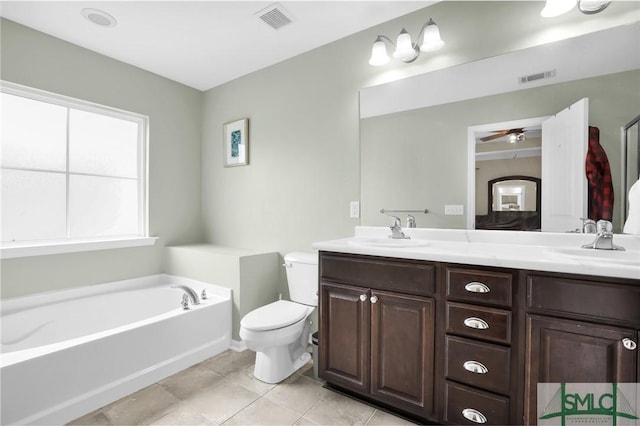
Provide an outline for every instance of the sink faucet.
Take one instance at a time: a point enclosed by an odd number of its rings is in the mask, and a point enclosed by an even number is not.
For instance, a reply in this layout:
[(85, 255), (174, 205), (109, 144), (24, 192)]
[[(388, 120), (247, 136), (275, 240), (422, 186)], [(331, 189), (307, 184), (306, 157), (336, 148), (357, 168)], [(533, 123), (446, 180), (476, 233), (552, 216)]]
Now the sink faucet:
[(416, 228), (416, 220), (414, 216), (412, 215), (408, 215), (407, 218), (407, 227), (410, 228)]
[(587, 218), (580, 218), (581, 221), (582, 219), (582, 233), (585, 233), (594, 234), (597, 232), (597, 228), (596, 223), (594, 220)]
[(392, 225), (390, 226), (391, 234), (388, 238), (399, 239), (410, 239), (410, 237), (405, 235), (402, 231), (401, 226), (401, 221), (399, 217), (395, 216), (391, 216), (392, 220)]
[[(188, 300), (190, 300), (192, 305), (196, 305), (200, 304), (200, 299), (198, 295), (191, 287), (184, 285), (172, 285), (171, 288), (175, 288), (183, 290), (185, 293), (183, 296), (183, 300), (182, 302), (183, 308), (188, 309)], [(185, 308), (185, 301), (186, 303), (187, 306)]]
[(597, 231), (596, 238), (593, 243), (587, 244), (582, 246), (582, 248), (592, 249), (611, 250), (619, 250), (624, 251), (624, 248), (613, 244), (613, 240), (612, 223), (606, 220), (599, 220), (597, 223)]

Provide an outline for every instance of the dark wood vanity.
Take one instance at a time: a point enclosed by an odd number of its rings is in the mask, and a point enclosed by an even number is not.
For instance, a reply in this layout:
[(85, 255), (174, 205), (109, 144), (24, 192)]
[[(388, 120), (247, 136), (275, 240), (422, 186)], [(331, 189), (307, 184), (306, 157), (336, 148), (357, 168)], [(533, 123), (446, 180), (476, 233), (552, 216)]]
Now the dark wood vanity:
[(537, 382), (640, 382), (640, 351), (634, 348), (640, 333), (640, 279), (609, 278), (351, 254), (321, 251), (319, 267), (319, 349), (319, 375), (331, 386), (423, 422), (451, 424), (537, 424), (536, 392)]

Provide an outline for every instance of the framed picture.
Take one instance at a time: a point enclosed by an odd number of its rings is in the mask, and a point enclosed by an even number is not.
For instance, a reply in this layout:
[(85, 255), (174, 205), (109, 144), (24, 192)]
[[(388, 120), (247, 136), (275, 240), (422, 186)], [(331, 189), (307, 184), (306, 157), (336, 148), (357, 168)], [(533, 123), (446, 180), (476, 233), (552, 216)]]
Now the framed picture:
[(248, 121), (246, 118), (224, 124), (223, 136), (224, 152), (224, 156), (223, 163), (225, 167), (248, 165), (249, 144)]

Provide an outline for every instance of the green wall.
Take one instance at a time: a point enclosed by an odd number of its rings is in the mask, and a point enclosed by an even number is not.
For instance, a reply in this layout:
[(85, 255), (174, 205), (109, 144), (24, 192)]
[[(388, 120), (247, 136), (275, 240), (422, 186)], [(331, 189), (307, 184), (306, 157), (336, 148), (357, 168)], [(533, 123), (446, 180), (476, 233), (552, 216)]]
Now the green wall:
[[(2, 79), (151, 116), (149, 170), (151, 235), (160, 237), (159, 243), (151, 247), (2, 260), (2, 297), (6, 297), (115, 280), (162, 272), (163, 246), (201, 242), (284, 254), (293, 250), (310, 250), (312, 242), (349, 236), (361, 220), (349, 218), (349, 202), (361, 199), (360, 135), (358, 93), (361, 88), (512, 51), (554, 40), (559, 37), (582, 34), (639, 19), (637, 2), (614, 2), (601, 15), (587, 16), (574, 11), (561, 17), (546, 20), (540, 17), (541, 2), (445, 1), (345, 38), (202, 93), (153, 74), (5, 20), (1, 21), (1, 75)], [(430, 16), (439, 24), (446, 46), (441, 52), (426, 54), (411, 65), (391, 63), (379, 68), (368, 66), (370, 47), (378, 33), (394, 37), (403, 26), (414, 35)], [(226, 168), (222, 166), (222, 124), (245, 117), (250, 119), (250, 166)], [(463, 181), (442, 189), (465, 201), (466, 188)], [(456, 152), (466, 159), (466, 152)]]
[(201, 174), (200, 169), (202, 93), (198, 91), (151, 73), (33, 30), (3, 18), (0, 26), (1, 46), (0, 77), (4, 80), (149, 116), (148, 170), (149, 180), (149, 235), (159, 237), (159, 241), (152, 247), (101, 250), (79, 253), (39, 256), (1, 260), (1, 296), (5, 298), (71, 287), (88, 285), (148, 275), (162, 272), (163, 246), (201, 241), (203, 237), (200, 203)]

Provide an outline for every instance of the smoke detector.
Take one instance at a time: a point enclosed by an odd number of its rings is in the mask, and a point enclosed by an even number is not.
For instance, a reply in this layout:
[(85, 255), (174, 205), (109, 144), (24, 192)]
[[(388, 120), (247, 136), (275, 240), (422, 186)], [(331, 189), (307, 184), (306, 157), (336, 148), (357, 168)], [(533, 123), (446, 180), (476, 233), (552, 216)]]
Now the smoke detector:
[(278, 29), (282, 27), (291, 23), (292, 19), (289, 15), (287, 11), (278, 3), (274, 3), (268, 7), (259, 11), (255, 15), (265, 23), (274, 29)]

